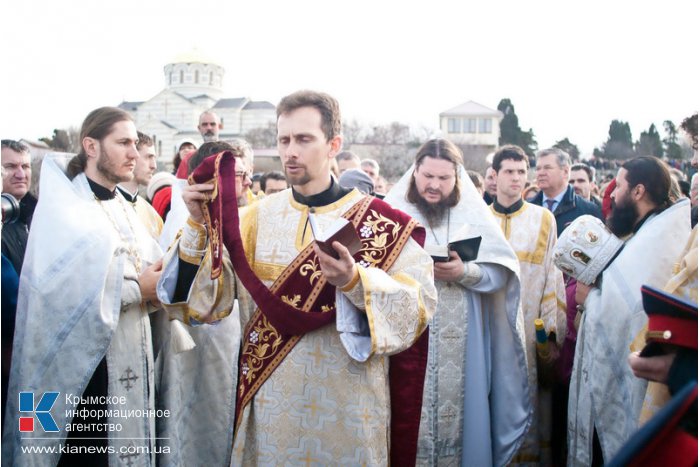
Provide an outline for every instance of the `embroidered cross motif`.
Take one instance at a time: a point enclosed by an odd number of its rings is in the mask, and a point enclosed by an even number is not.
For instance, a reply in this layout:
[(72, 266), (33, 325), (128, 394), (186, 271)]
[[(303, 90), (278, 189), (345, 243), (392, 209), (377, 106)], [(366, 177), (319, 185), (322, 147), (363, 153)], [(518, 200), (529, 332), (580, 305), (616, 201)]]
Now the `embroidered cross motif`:
[(123, 385), (128, 392), (133, 386), (131, 382), (135, 382), (138, 378), (138, 377), (129, 366), (123, 376), (119, 380)]

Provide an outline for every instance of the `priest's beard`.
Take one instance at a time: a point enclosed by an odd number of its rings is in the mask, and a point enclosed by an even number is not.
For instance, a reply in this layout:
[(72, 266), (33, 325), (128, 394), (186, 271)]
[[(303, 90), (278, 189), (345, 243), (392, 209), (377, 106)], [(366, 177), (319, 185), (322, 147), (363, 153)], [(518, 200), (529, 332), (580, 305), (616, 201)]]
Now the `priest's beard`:
[[(97, 160), (96, 168), (99, 173), (108, 181), (115, 184), (131, 181), (133, 178), (133, 163), (132, 168), (128, 175), (119, 175), (118, 168), (119, 170), (119, 164), (115, 158), (111, 157), (105, 149), (101, 147), (100, 150), (100, 154)], [(125, 165), (129, 165), (129, 163), (124, 163)]]
[(611, 214), (606, 223), (612, 233), (621, 238), (626, 236), (632, 233), (639, 218), (639, 213), (636, 204), (629, 200), (620, 200), (620, 202), (613, 201), (613, 209)]
[(414, 181), (409, 187), (407, 195), (408, 201), (416, 205), (416, 207), (423, 216), (430, 227), (435, 227), (441, 223), (446, 216), (449, 209), (457, 205), (461, 196), (458, 184), (449, 196), (441, 199), (436, 203), (429, 203), (420, 195)]
[(426, 220), (427, 223), (432, 227), (439, 225), (446, 216), (448, 211), (451, 207), (446, 199), (443, 199), (436, 203), (428, 203), (424, 198), (420, 197), (416, 200), (416, 207)]

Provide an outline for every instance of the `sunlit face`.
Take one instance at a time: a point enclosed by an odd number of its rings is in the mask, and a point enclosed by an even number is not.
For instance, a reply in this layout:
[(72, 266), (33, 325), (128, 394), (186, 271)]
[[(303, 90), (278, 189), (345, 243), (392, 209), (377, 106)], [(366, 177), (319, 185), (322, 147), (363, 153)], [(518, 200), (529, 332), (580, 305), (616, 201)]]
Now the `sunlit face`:
[(584, 170), (572, 170), (570, 176), (569, 182), (573, 187), (576, 193), (577, 194), (587, 200), (590, 200), (591, 185), (587, 172)]
[(270, 179), (266, 180), (265, 194), (267, 195), (279, 192), (285, 190), (287, 187), (287, 182), (284, 180)]
[(309, 195), (319, 193), (327, 188), (330, 181), (330, 161), (340, 149), (342, 140), (340, 136), (336, 136), (328, 141), (321, 127), (322, 119), (321, 114), (318, 109), (311, 107), (301, 107), (279, 116), (277, 125), (278, 129), (277, 144), (278, 150), (287, 180), (292, 185), (303, 195)]
[(1, 153), (3, 172), (3, 185), (2, 192), (12, 194), (17, 200), (21, 200), (29, 190), (31, 182), (31, 160), (29, 152), (19, 152), (15, 151), (10, 148), (2, 148)]
[(134, 180), (139, 185), (147, 186), (150, 181), (157, 168), (156, 156), (154, 144), (150, 146), (143, 144), (138, 150), (139, 157), (136, 159), (136, 163), (134, 169)]
[(495, 196), (497, 191), (496, 174), (495, 170), (491, 167), (488, 167), (485, 173), (484, 184), (484, 189), (490, 196)]
[[(94, 180), (112, 189), (115, 184), (133, 180), (134, 170), (139, 154), (136, 148), (138, 138), (135, 126), (132, 121), (121, 121), (114, 124), (110, 133), (100, 141), (96, 141), (97, 155), (95, 161), (97, 175), (102, 180)], [(92, 163), (89, 158), (88, 164)]]
[(512, 201), (520, 198), (525, 186), (527, 179), (527, 164), (525, 160), (518, 161), (511, 159), (504, 159), (501, 163), (501, 167), (497, 174), (497, 195), (499, 199)]
[(380, 194), (386, 194), (387, 192), (387, 184), (386, 180), (382, 177), (378, 177), (377, 181), (375, 183), (375, 193)]
[(200, 119), (198, 129), (203, 138), (205, 142), (213, 141), (217, 141), (219, 137), (219, 133), (222, 126), (219, 119), (215, 114), (211, 113), (205, 113), (200, 116)]
[(693, 176), (691, 183), (690, 193), (691, 205), (693, 206), (697, 206), (698, 204), (698, 176)]
[(538, 158), (536, 168), (536, 179), (538, 188), (546, 193), (552, 193), (555, 195), (564, 190), (569, 179), (569, 168), (566, 166), (560, 168), (555, 154), (548, 154)]
[(430, 157), (424, 157), (420, 165), (416, 167), (414, 173), (416, 188), (420, 196), (429, 204), (436, 204), (448, 198), (454, 189), (456, 182), (456, 169), (454, 164), (448, 160)]

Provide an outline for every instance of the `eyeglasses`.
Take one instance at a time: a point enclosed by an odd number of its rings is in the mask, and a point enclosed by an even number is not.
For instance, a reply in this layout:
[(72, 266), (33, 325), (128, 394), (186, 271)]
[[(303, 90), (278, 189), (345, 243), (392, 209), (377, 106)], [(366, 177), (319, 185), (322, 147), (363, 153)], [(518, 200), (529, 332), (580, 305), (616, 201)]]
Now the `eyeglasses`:
[(251, 176), (249, 172), (243, 171), (236, 171), (235, 174), (236, 177), (241, 179), (250, 178)]

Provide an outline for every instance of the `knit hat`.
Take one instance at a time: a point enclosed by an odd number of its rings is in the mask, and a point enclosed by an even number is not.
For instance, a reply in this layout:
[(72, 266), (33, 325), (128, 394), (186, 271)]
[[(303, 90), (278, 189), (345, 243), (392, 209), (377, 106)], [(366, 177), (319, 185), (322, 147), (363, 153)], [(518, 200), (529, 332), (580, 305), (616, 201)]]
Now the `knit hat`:
[(147, 197), (150, 202), (157, 191), (166, 186), (172, 185), (176, 179), (175, 176), (168, 172), (158, 172), (153, 175), (148, 185), (147, 190)]
[(348, 169), (340, 175), (338, 182), (342, 187), (349, 188), (356, 188), (360, 191), (366, 194), (372, 194), (374, 191), (374, 184), (372, 180), (365, 172), (360, 169)]

